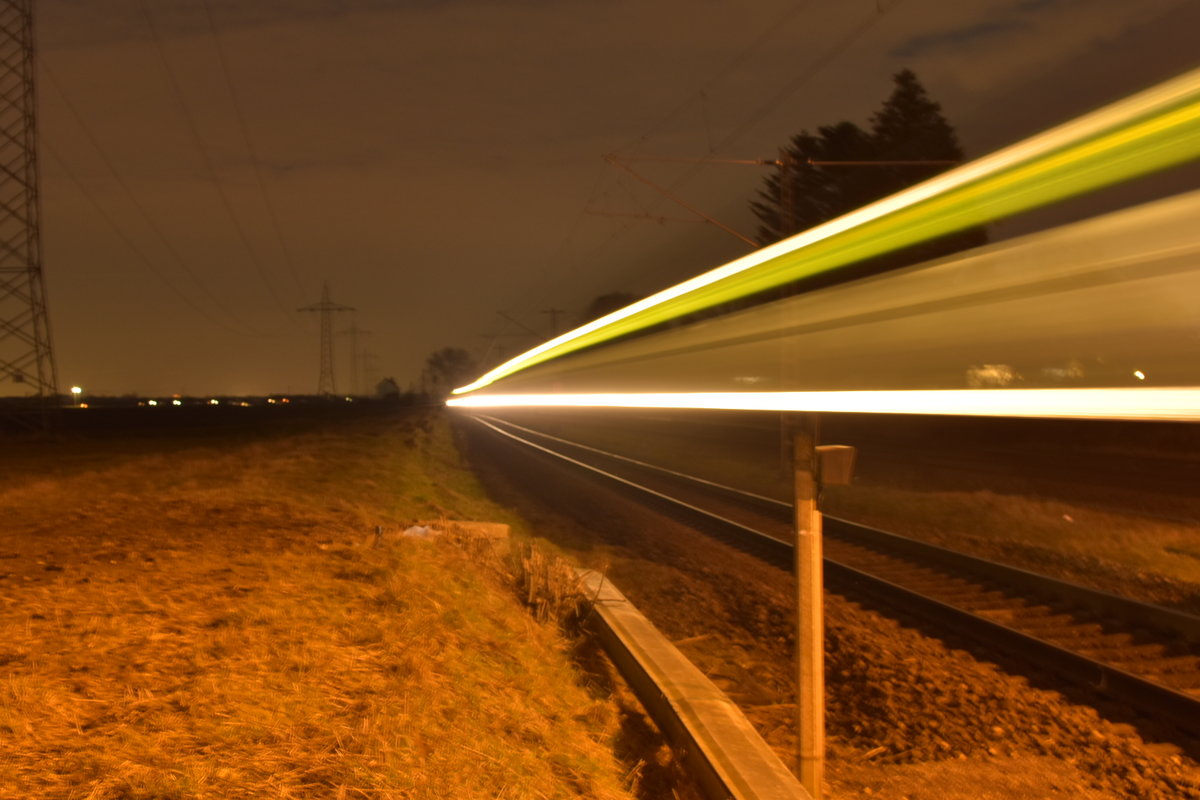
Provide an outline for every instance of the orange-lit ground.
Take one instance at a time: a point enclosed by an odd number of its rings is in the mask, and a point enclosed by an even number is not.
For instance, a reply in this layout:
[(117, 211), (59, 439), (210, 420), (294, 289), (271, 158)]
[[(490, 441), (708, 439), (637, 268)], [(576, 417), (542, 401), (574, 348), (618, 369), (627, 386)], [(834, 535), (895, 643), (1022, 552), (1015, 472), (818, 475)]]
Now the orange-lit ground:
[[(1171, 798), (1200, 796), (1200, 771), (1188, 755), (1200, 747), (1161, 742), (1153, 724), (1141, 721), (1138, 727), (1103, 719), (1093, 707), (1064, 698), (1053, 678), (1037, 679), (1037, 687), (957, 642), (953, 648), (831, 593), (827, 608), (827, 678), (830, 745), (828, 778), (833, 797), (988, 798)], [(541, 533), (567, 548), (590, 566), (608, 565), (608, 575), (712, 678), (728, 691), (787, 762), (793, 753), (790, 638), (791, 576), (725, 544), (698, 535), (656, 512), (633, 506), (610, 489), (516, 450), (474, 424), (464, 422), (472, 462), (500, 501), (517, 506)]]
[(656, 744), (634, 705), (618, 706), (601, 684), (586, 686), (554, 627), (535, 623), (496, 569), (449, 542), (399, 539), (372, 546), (377, 523), (393, 534), (416, 518), (494, 518), (502, 512), (482, 499), (445, 436), (418, 420), (376, 419), (311, 430), (197, 435), (164, 439), (80, 441), (21, 446), (6, 441), (0, 475), (0, 797), (111, 800), (197, 798), (634, 797), (627, 784), (669, 797)]

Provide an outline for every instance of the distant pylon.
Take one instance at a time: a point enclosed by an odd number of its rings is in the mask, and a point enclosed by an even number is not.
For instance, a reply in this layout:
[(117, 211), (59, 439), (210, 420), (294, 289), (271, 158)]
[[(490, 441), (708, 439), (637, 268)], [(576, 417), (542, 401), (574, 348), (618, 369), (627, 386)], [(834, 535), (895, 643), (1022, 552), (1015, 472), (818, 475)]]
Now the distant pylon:
[(334, 366), (333, 337), (333, 326), (332, 321), (334, 312), (354, 311), (354, 308), (333, 303), (330, 299), (328, 283), (324, 282), (323, 286), (321, 302), (297, 310), (320, 312), (320, 372), (317, 391), (317, 395), (330, 397), (337, 394)]
[(357, 324), (356, 316), (352, 316), (350, 325), (345, 329), (338, 332), (349, 337), (350, 343), (350, 358), (351, 394), (357, 396), (362, 394), (362, 364), (360, 357), (359, 337), (372, 334), (370, 330), (359, 328)]
[[(49, 328), (42, 270), (36, 148), (36, 105), (32, 0), (0, 0), (0, 394), (35, 397), (43, 412), (58, 406), (57, 375)], [(43, 413), (43, 425), (48, 425), (48, 414)]]
[(377, 358), (376, 354), (365, 349), (361, 354), (361, 366), (364, 385), (364, 393), (367, 395), (375, 395), (377, 387), (378, 381)]

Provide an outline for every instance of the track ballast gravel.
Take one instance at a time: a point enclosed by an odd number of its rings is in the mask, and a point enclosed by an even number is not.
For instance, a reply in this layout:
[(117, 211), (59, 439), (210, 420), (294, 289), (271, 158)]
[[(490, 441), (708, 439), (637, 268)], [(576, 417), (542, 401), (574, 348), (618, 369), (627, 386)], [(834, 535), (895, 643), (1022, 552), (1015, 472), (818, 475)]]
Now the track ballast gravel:
[[(1038, 797), (1200, 799), (1200, 766), (1188, 755), (1200, 752), (1195, 743), (1161, 736), (1150, 721), (1112, 722), (1090, 706), (1074, 703), (1054, 688), (1038, 688), (979, 654), (956, 648), (830, 591), (826, 609), (827, 714), (829, 737), (828, 789), (833, 797), (985, 798)], [(519, 510), (541, 535), (608, 575), (692, 660), (739, 703), (770, 744), (790, 763), (794, 756), (791, 574), (730, 545), (702, 535), (547, 456), (536, 455), (464, 419), (460, 426), (462, 447), (478, 475), (494, 498)]]

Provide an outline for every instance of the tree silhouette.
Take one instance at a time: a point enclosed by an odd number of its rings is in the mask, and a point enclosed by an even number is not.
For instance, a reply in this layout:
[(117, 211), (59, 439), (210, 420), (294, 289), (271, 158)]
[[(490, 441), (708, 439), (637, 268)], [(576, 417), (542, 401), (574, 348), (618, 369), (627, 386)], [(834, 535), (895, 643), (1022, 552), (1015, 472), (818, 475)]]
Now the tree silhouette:
[[(757, 239), (765, 245), (807, 229), (928, 179), (962, 161), (963, 153), (954, 131), (911, 69), (895, 74), (892, 94), (871, 118), (868, 131), (850, 122), (818, 127), (816, 136), (805, 130), (793, 137), (781, 153), (781, 163), (767, 179), (751, 207), (760, 222)], [(851, 270), (854, 275), (868, 274), (933, 258), (987, 242), (985, 229), (975, 228), (870, 260)], [(824, 161), (868, 162), (860, 165), (811, 163)], [(919, 164), (886, 164), (898, 161), (932, 162)]]
[(445, 397), (453, 389), (468, 383), (477, 376), (477, 366), (473, 357), (464, 349), (452, 347), (445, 347), (430, 354), (426, 360), (423, 376), (427, 394), (434, 397)]
[(597, 296), (589, 303), (580, 316), (578, 324), (582, 325), (631, 304), (641, 298), (633, 293), (617, 291)]

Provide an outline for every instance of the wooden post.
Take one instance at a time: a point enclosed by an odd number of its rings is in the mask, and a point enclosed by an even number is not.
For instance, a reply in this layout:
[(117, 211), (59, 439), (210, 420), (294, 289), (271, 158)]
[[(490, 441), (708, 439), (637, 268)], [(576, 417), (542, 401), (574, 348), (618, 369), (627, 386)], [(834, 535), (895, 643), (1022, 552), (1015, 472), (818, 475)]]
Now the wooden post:
[(798, 767), (798, 779), (814, 800), (821, 799), (825, 754), (825, 730), (823, 626), (823, 573), (822, 518), (818, 508), (819, 470), (816, 447), (817, 417), (812, 413), (803, 416), (793, 440), (795, 523), (795, 567), (797, 599), (796, 657), (797, 661)]

